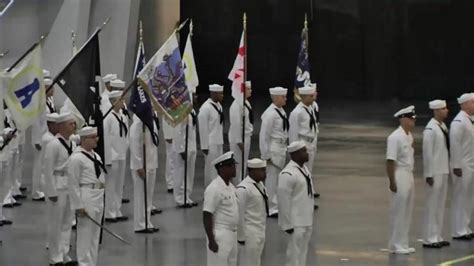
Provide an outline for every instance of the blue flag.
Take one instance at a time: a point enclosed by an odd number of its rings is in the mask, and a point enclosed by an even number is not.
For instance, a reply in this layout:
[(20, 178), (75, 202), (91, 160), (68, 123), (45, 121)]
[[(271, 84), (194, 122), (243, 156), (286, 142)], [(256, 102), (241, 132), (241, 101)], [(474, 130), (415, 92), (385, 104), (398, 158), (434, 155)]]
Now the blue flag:
[[(132, 89), (129, 105), (130, 110), (147, 126), (149, 130), (152, 135), (152, 139), (155, 141), (153, 122), (154, 123), (153, 115), (153, 111), (149, 95), (138, 85), (137, 81), (135, 87), (136, 88)], [(137, 54), (135, 67), (134, 72), (134, 80), (146, 64), (143, 41), (140, 41)]]
[(307, 29), (303, 29), (301, 35), (301, 40), (297, 62), (295, 84), (295, 90), (302, 87), (306, 86), (310, 86), (311, 82), (310, 75), (310, 67), (308, 55), (308, 36)]

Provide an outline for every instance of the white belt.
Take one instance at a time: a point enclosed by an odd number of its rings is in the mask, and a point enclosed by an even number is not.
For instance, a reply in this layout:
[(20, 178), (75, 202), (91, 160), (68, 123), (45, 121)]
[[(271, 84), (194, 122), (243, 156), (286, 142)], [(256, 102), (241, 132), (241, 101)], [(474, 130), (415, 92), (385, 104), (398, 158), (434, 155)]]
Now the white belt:
[(299, 135), (299, 137), (300, 139), (305, 141), (309, 143), (313, 143), (314, 139), (315, 139), (314, 137), (310, 137), (302, 135)]
[(82, 188), (99, 189), (104, 189), (105, 187), (106, 186), (102, 183), (96, 183), (94, 184), (80, 184), (81, 189)]
[(282, 144), (286, 145), (287, 144), (287, 140), (286, 139), (276, 138), (271, 138), (271, 142), (276, 142), (274, 143)]

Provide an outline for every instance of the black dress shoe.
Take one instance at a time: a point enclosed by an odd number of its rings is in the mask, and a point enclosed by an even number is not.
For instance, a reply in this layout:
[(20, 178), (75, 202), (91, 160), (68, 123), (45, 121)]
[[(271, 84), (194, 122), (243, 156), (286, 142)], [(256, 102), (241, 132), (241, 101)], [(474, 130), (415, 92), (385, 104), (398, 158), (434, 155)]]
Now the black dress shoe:
[(319, 198), (320, 197), (320, 193), (314, 193), (314, 198)]
[(117, 217), (116, 220), (119, 221), (127, 221), (129, 218), (126, 216), (120, 216), (122, 217)]
[(27, 190), (27, 188), (25, 187), (20, 187), (19, 190), (22, 191), (22, 192)]
[(150, 229), (144, 229), (135, 231), (135, 233), (148, 234), (154, 233), (155, 232), (153, 228), (148, 228)]
[(450, 246), (450, 242), (446, 241), (443, 241), (439, 242), (440, 245), (444, 247), (445, 246)]
[(430, 244), (423, 244), (423, 247), (426, 248), (434, 248), (438, 249), (442, 247), (443, 246), (439, 243), (432, 243)]
[(182, 204), (178, 205), (178, 208), (189, 208), (193, 207), (189, 204)]
[(77, 225), (73, 225), (72, 228), (72, 230), (76, 230), (77, 229)]
[(40, 197), (42, 198), (32, 198), (33, 201), (35, 201), (42, 202), (40, 201), (44, 202), (45, 201), (45, 197)]
[(319, 208), (319, 206), (318, 205), (314, 205), (314, 210), (320, 209)]
[(0, 223), (0, 227), (3, 226), (3, 222), (1, 220)]
[(3, 220), (1, 221), (3, 225), (11, 225), (13, 222), (10, 220)]
[(455, 240), (470, 241), (471, 239), (470, 235), (462, 235), (464, 236), (453, 237), (451, 237)]
[(270, 215), (267, 217), (274, 218), (278, 218), (278, 213), (275, 213)]
[(124, 199), (126, 198), (122, 199), (121, 203), (122, 202), (124, 204), (126, 204), (130, 202), (130, 200), (128, 199)]
[(21, 195), (16, 195), (12, 197), (16, 200), (25, 199), (28, 197), (25, 195), (19, 194)]
[(192, 201), (191, 206), (194, 207), (198, 206), (198, 202), (193, 202)]
[(60, 262), (61, 263), (50, 264), (50, 266), (64, 266), (64, 263)]
[(78, 266), (79, 265), (77, 261), (71, 261), (63, 264), (66, 266)]
[(13, 208), (13, 204), (9, 203), (7, 204), (3, 204), (3, 207), (6, 208)]
[(150, 229), (154, 230), (152, 231), (154, 232), (158, 232), (160, 229), (156, 227)]
[(105, 218), (105, 221), (109, 223), (116, 223), (117, 221), (117, 219), (115, 218)]
[(174, 191), (174, 189), (170, 188), (172, 189), (167, 189), (168, 194), (169, 193), (173, 193)]
[(151, 211), (151, 215), (161, 214), (162, 212), (162, 210), (160, 209), (154, 209)]
[(20, 206), (23, 204), (19, 202), (17, 202), (13, 203), (14, 208), (15, 207)]

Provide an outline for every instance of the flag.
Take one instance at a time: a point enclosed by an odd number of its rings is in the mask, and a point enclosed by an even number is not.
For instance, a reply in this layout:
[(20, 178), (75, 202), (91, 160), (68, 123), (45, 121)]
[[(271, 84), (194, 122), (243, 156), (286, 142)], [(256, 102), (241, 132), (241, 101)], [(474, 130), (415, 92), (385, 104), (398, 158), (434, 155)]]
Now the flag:
[(245, 82), (244, 77), (245, 69), (244, 62), (244, 58), (246, 55), (246, 49), (244, 41), (245, 31), (242, 34), (239, 47), (237, 56), (234, 62), (233, 67), (228, 77), (228, 79), (232, 81), (232, 97), (239, 102), (242, 103), (244, 91), (245, 91), (244, 82)]
[(196, 91), (197, 86), (199, 85), (199, 81), (195, 64), (193, 51), (191, 38), (192, 34), (192, 23), (191, 21), (190, 28), (190, 32), (188, 35), (184, 51), (183, 58), (183, 65), (185, 76), (186, 84), (188, 89), (191, 93), (195, 93)]
[[(153, 135), (154, 131), (153, 122), (154, 124), (152, 106), (149, 95), (145, 92), (141, 86), (137, 84), (132, 90), (129, 102), (130, 110), (147, 126), (149, 130), (152, 135), (152, 140), (156, 137)], [(134, 79), (136, 78), (145, 65), (146, 63), (144, 47), (142, 40), (140, 40), (137, 53), (135, 66), (134, 71)]]
[(96, 30), (86, 43), (79, 49), (66, 66), (53, 81), (53, 85), (58, 84), (70, 100), (75, 107), (71, 109), (80, 113), (85, 120), (85, 124), (98, 128), (99, 141), (98, 146), (95, 150), (104, 160), (103, 131), (103, 122), (102, 113), (100, 109), (100, 94), (97, 81), (100, 80), (100, 64), (99, 41), (98, 30)]
[(45, 109), (46, 103), (46, 95), (45, 90), (42, 63), (41, 46), (39, 43), (35, 48), (28, 53), (17, 65), (16, 67), (9, 72), (3, 72), (1, 76), (1, 86), (4, 90), (2, 93), (6, 104), (18, 129), (25, 130), (42, 114)]
[(301, 40), (299, 48), (299, 52), (297, 62), (296, 72), (296, 76), (294, 86), (294, 94), (295, 100), (300, 101), (301, 99), (296, 89), (306, 86), (310, 86), (311, 82), (310, 75), (310, 67), (308, 53), (308, 32), (306, 26), (302, 31), (301, 36)]
[(159, 50), (155, 54), (140, 72), (138, 76), (140, 84), (146, 92), (152, 95), (151, 100), (155, 110), (159, 111), (168, 122), (174, 127), (186, 119), (192, 108), (192, 103), (190, 95), (186, 85), (182, 62), (176, 32), (173, 33)]

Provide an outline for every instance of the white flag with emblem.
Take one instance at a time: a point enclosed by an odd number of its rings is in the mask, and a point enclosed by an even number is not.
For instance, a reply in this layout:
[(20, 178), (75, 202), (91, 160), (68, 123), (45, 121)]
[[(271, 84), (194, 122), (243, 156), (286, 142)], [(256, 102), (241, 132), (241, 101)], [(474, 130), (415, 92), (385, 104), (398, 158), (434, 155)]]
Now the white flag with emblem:
[(3, 94), (4, 100), (18, 129), (25, 130), (33, 123), (35, 119), (42, 114), (45, 109), (46, 103), (46, 99), (42, 64), (41, 45), (39, 44), (12, 70), (9, 72), (4, 72), (1, 76), (1, 86), (4, 90)]

